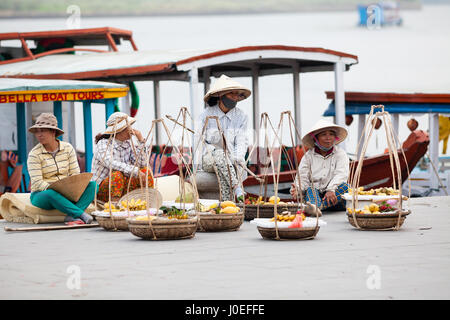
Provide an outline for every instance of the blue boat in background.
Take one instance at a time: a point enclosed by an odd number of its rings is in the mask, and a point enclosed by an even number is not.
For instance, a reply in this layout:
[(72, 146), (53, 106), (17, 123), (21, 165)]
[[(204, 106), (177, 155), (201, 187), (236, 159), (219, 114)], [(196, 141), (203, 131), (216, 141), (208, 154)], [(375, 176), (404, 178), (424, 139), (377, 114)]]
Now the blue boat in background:
[(367, 5), (358, 5), (358, 10), (360, 19), (359, 26), (376, 27), (396, 25), (398, 26), (402, 25), (403, 21), (399, 14), (399, 10), (397, 2), (392, 1), (380, 1), (380, 2)]

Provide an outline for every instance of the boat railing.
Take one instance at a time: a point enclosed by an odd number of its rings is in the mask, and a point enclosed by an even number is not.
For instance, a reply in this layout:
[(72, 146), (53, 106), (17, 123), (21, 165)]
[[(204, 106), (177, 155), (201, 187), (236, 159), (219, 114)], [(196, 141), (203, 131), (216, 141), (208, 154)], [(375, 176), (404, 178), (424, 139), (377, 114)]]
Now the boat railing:
[(69, 52), (80, 51), (84, 51), (100, 53), (110, 52), (106, 50), (97, 49), (83, 48), (59, 48), (61, 49), (56, 49), (49, 51), (44, 52), (39, 54), (36, 54), (32, 57), (37, 58), (38, 58), (49, 55), (65, 53)]

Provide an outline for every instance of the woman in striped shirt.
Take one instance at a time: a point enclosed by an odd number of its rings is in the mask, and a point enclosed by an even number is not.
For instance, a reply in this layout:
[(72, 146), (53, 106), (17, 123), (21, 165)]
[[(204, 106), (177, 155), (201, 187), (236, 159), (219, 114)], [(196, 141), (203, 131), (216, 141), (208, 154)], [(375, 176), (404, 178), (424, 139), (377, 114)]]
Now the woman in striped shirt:
[(56, 209), (66, 214), (65, 223), (86, 224), (92, 223), (93, 219), (85, 210), (94, 199), (95, 189), (95, 182), (90, 182), (78, 202), (74, 203), (56, 191), (48, 188), (51, 183), (72, 175), (79, 174), (80, 172), (75, 150), (71, 144), (57, 139), (57, 137), (64, 133), (57, 125), (57, 119), (53, 114), (47, 113), (43, 113), (37, 119), (35, 124), (28, 131), (34, 134), (39, 143), (31, 150), (28, 156), (27, 164), (31, 182), (31, 190), (30, 201), (35, 206), (47, 210)]

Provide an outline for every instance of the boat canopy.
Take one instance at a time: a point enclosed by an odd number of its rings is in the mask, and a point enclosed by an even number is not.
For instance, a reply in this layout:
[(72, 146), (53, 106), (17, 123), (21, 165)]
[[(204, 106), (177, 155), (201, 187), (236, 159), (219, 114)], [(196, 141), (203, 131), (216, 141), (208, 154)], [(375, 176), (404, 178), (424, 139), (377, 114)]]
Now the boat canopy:
[[(63, 48), (51, 50), (36, 55), (28, 49), (28, 56), (20, 59), (0, 61), (0, 77), (15, 78), (91, 80), (115, 82), (129, 84), (134, 81), (154, 81), (154, 106), (156, 118), (161, 118), (159, 82), (169, 80), (188, 81), (190, 85), (190, 111), (193, 119), (197, 118), (205, 105), (195, 88), (198, 84), (203, 83), (205, 94), (209, 89), (212, 78), (225, 74), (231, 77), (252, 77), (253, 121), (254, 130), (258, 133), (260, 116), (259, 99), (259, 78), (268, 75), (291, 74), (293, 78), (293, 88), (295, 123), (301, 136), (300, 73), (327, 71), (333, 72), (337, 98), (338, 111), (335, 122), (343, 126), (345, 119), (343, 73), (349, 70), (351, 66), (358, 63), (358, 57), (351, 54), (318, 47), (305, 47), (285, 45), (260, 45), (229, 48), (212, 48), (189, 50), (158, 50), (140, 51), (133, 45), (134, 51), (119, 51), (111, 39), (119, 37), (120, 32), (125, 35), (125, 30), (110, 28), (99, 28), (97, 37), (107, 37), (110, 51), (81, 48)], [(84, 36), (90, 38), (90, 29), (56, 31), (58, 37), (72, 37), (78, 34), (81, 42)], [(55, 31), (39, 32), (40, 37), (56, 38)], [(27, 52), (24, 34), (18, 32), (23, 45), (23, 51)], [(130, 105), (126, 103), (123, 112), (130, 113)], [(162, 134), (156, 133), (157, 142)], [(131, 31), (128, 38), (132, 42)], [(67, 54), (75, 50), (77, 54)], [(6, 34), (0, 34), (0, 39)]]
[(333, 71), (335, 63), (341, 61), (345, 64), (345, 71), (358, 62), (357, 56), (327, 49), (277, 45), (266, 45), (262, 46), (250, 46), (219, 50), (210, 49), (190, 50), (157, 50), (147, 51), (82, 53), (74, 55), (58, 54), (44, 56), (36, 59), (0, 65), (0, 77), (7, 77), (61, 79), (91, 79), (124, 82), (140, 80), (189, 80), (188, 72), (194, 67), (199, 70), (199, 81), (205, 81), (206, 74), (217, 77), (224, 72), (233, 77), (246, 76), (251, 76), (253, 67), (257, 64), (260, 76), (278, 74), (292, 73), (292, 67), (295, 63), (300, 65), (300, 72), (327, 71)]
[[(372, 105), (384, 105), (384, 109), (390, 113), (395, 114), (428, 113), (450, 113), (450, 94), (438, 94), (416, 93), (383, 93), (361, 92), (345, 92), (345, 115), (362, 114), (369, 114)], [(334, 92), (326, 92), (327, 99), (332, 99), (328, 107), (322, 116), (335, 116), (335, 109)]]
[[(437, 169), (439, 158), (439, 114), (445, 114), (450, 115), (450, 94), (426, 93), (413, 93), (359, 92), (345, 92), (345, 113), (347, 116), (358, 115), (358, 137), (364, 136), (364, 127), (366, 115), (370, 113), (371, 105), (383, 105), (385, 110), (391, 114), (394, 131), (398, 137), (399, 131), (399, 116), (402, 114), (408, 115), (417, 114), (428, 114), (428, 131), (430, 142), (428, 149), (428, 153), (430, 160)], [(327, 98), (332, 100), (323, 116), (335, 116), (335, 92), (326, 92)], [(430, 176), (431, 186), (435, 188), (438, 186), (438, 178), (430, 172)], [(361, 152), (362, 144), (359, 145), (358, 155)]]

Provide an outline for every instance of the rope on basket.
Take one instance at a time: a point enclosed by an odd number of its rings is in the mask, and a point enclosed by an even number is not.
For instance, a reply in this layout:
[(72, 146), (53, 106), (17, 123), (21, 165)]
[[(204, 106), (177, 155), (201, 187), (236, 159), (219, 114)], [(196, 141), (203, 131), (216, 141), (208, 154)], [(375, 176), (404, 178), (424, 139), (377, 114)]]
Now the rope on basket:
[[(128, 122), (127, 117), (123, 116), (125, 117), (119, 117), (114, 121), (113, 130), (113, 134), (109, 136), (108, 143), (105, 153), (103, 155), (101, 163), (102, 162), (103, 164), (109, 149), (110, 155), (110, 159), (112, 158), (114, 147), (114, 143), (117, 131), (116, 132), (116, 127), (119, 122), (125, 119), (126, 121), (127, 126), (128, 126)], [(111, 219), (113, 226), (113, 230), (117, 231), (117, 227), (115, 223), (113, 213), (112, 215), (111, 202), (111, 192), (112, 170), (112, 161), (110, 161), (109, 168), (109, 177), (108, 190), (109, 216)], [(96, 186), (94, 196), (94, 203), (96, 210), (98, 209), (97, 204), (97, 187), (98, 181), (96, 181)]]
[[(282, 149), (283, 126), (284, 116), (287, 115), (289, 123), (290, 130), (290, 134), (291, 142), (294, 148), (295, 144), (292, 129), (293, 124), (295, 129), (295, 123), (290, 111), (285, 111), (281, 113), (277, 131), (275, 133), (275, 138), (272, 147), (272, 151), (274, 148), (274, 144), (277, 139), (280, 146), (280, 151), (278, 157), (277, 176), (274, 180), (275, 190), (275, 197), (277, 197), (281, 164), (281, 156), (283, 148)], [(311, 239), (315, 237), (318, 231), (319, 218), (318, 209), (316, 205), (316, 222), (315, 231), (313, 235), (304, 239)], [(279, 240), (278, 227), (276, 221), (277, 205), (277, 201), (275, 201), (274, 211), (275, 219), (276, 239)], [(299, 174), (295, 174), (298, 176), (300, 193), (300, 198), (302, 202), (303, 202), (301, 184), (301, 179)], [(285, 154), (288, 160), (288, 164), (292, 170), (292, 165), (290, 162), (287, 152)], [(296, 159), (295, 161), (296, 173), (298, 173), (298, 167)], [(317, 204), (317, 199), (315, 193), (313, 193), (314, 199)], [(300, 136), (297, 129), (296, 131), (297, 137), (301, 137)], [(273, 156), (271, 155), (272, 166), (273, 164)], [(298, 188), (295, 188), (296, 193)], [(311, 174), (311, 167), (310, 169), (310, 176)], [(295, 182), (295, 177), (293, 178), (294, 182)], [(302, 208), (304, 208), (303, 203), (302, 204)]]
[[(358, 223), (356, 217), (356, 208), (358, 205), (358, 193), (357, 186), (359, 186), (362, 167), (369, 140), (373, 134), (376, 123), (378, 117), (382, 117), (384, 121), (387, 142), (393, 182), (393, 187), (395, 190), (398, 182), (399, 185), (399, 208), (394, 212), (398, 213), (398, 218), (396, 226), (391, 228), (371, 229), (374, 230), (399, 230), (403, 211), (402, 210), (403, 201), (402, 186), (401, 167), (398, 154), (398, 148), (402, 153), (409, 174), (409, 170), (403, 148), (397, 145), (398, 141), (398, 137), (395, 136), (389, 113), (385, 111), (383, 105), (372, 105), (371, 110), (364, 126), (364, 134), (360, 139), (358, 146), (358, 150), (362, 139), (364, 136), (364, 140), (356, 169), (352, 168), (350, 181), (352, 189), (352, 218), (355, 225), (359, 230), (363, 229)], [(366, 129), (370, 125), (369, 131), (368, 135)], [(382, 111), (375, 112), (375, 109), (381, 109)], [(397, 178), (395, 175), (394, 168), (397, 174)], [(409, 185), (409, 194), (411, 189)]]

